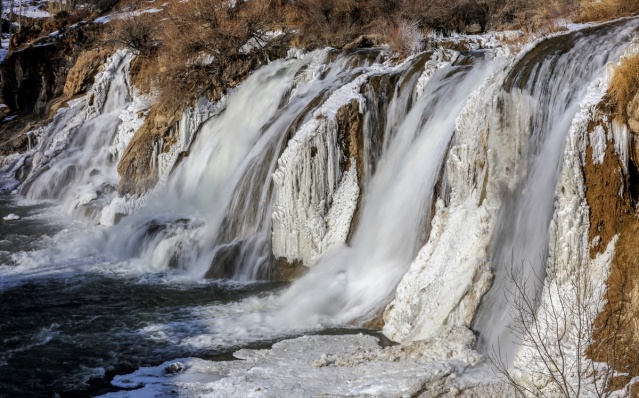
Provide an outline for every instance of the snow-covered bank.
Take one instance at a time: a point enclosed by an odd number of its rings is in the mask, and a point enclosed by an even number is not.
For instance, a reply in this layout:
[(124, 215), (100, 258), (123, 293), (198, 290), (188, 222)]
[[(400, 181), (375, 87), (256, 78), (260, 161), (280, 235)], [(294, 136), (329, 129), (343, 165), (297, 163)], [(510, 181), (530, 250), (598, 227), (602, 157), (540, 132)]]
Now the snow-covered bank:
[(468, 329), (446, 330), (439, 339), (402, 346), (380, 347), (376, 337), (361, 335), (327, 336), (306, 336), (277, 343), (269, 350), (240, 350), (233, 355), (240, 361), (212, 362), (193, 358), (176, 360), (151, 368), (142, 368), (131, 374), (115, 377), (113, 386), (138, 389), (108, 394), (103, 397), (143, 397), (165, 395), (213, 397), (281, 397), (358, 396), (393, 397), (434, 396), (468, 389), (483, 383), (490, 377), (490, 372), (466, 374), (467, 369), (479, 363), (482, 358), (471, 349), (474, 344), (474, 336)]

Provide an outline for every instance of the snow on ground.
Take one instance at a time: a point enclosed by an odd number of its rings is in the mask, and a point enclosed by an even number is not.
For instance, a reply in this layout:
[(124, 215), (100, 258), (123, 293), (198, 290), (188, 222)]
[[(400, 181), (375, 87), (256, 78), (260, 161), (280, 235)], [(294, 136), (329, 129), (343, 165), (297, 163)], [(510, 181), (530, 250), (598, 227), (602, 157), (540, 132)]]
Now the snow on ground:
[(481, 361), (482, 357), (470, 348), (474, 345), (474, 335), (466, 328), (448, 329), (440, 338), (407, 346), (379, 347), (376, 337), (363, 335), (323, 336), (306, 336), (277, 343), (269, 350), (240, 350), (234, 354), (238, 361), (213, 362), (192, 358), (167, 362), (157, 367), (140, 369), (131, 374), (115, 377), (112, 384), (121, 388), (137, 388), (137, 390), (111, 393), (103, 397), (193, 396), (206, 397), (294, 397), (344, 396), (408, 397), (424, 393), (428, 396), (458, 391), (473, 387), (491, 374), (487, 373), (478, 378), (477, 372), (468, 377), (458, 376)]
[(111, 14), (101, 17), (95, 19), (94, 22), (97, 23), (107, 23), (112, 20), (133, 18), (139, 16), (143, 14), (152, 13), (157, 13), (162, 11), (164, 9), (158, 8), (150, 8), (146, 9), (131, 11), (127, 11), (116, 13)]
[[(15, 0), (13, 10), (15, 15), (22, 15), (26, 17), (33, 18), (47, 18), (53, 15), (41, 8), (46, 8), (46, 1), (32, 0), (23, 0), (21, 6), (19, 0)], [(10, 11), (10, 1), (6, 0), (3, 0), (3, 10), (2, 15), (5, 19), (9, 15)]]

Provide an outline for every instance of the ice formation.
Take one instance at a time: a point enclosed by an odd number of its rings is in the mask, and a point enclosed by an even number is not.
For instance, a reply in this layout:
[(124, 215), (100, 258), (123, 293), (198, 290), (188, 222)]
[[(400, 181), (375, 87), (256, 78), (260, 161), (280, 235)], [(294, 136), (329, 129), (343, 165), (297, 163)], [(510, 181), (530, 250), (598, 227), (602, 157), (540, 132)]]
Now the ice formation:
[(340, 170), (340, 160), (345, 156), (339, 148), (338, 139), (337, 110), (354, 100), (359, 103), (360, 112), (364, 113), (364, 99), (360, 93), (361, 87), (368, 79), (368, 75), (364, 74), (336, 91), (313, 116), (293, 137), (278, 162), (278, 167), (273, 176), (275, 188), (273, 207), (273, 254), (277, 257), (283, 257), (290, 261), (301, 260), (304, 264), (313, 265), (317, 259), (329, 246), (339, 243), (345, 243), (355, 209), (359, 192), (355, 162), (348, 171)]

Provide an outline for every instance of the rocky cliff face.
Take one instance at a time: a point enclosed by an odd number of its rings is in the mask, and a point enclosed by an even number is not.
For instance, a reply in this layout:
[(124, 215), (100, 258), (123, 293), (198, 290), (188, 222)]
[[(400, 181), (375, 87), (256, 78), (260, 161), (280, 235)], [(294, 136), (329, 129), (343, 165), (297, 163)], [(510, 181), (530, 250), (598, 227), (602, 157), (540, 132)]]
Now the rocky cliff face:
[[(637, 207), (639, 203), (639, 139), (637, 135), (639, 124), (639, 92), (632, 94), (633, 100), (628, 104), (622, 117), (614, 119), (607, 111), (605, 100), (600, 105), (600, 109), (588, 127), (589, 141), (586, 151), (583, 170), (586, 188), (586, 196), (589, 209), (589, 229), (590, 255), (593, 259), (604, 251), (607, 246), (613, 242), (615, 249), (606, 283), (605, 304), (595, 320), (594, 340), (587, 354), (595, 360), (608, 363), (624, 375), (610, 381), (615, 388), (620, 388), (628, 383), (632, 377), (639, 375), (639, 321), (639, 252), (636, 242), (639, 226)], [(639, 393), (638, 388), (634, 387), (634, 394)], [(613, 73), (612, 80), (616, 78)]]
[[(91, 48), (96, 42), (97, 36), (103, 28), (98, 24), (86, 24), (69, 29), (65, 32), (54, 37), (50, 36), (37, 41), (31, 45), (17, 50), (10, 54), (0, 67), (0, 76), (2, 81), (1, 94), (4, 103), (15, 113), (23, 115), (33, 114), (40, 117), (46, 117), (50, 101), (62, 95), (67, 81), (67, 75), (84, 49)], [(86, 89), (86, 84), (97, 69), (93, 68), (85, 72), (84, 84), (79, 84)]]
[(634, 96), (633, 100), (629, 103), (626, 110), (628, 118), (628, 126), (635, 134), (639, 134), (639, 91)]
[(166, 104), (156, 104), (151, 111), (144, 124), (136, 133), (126, 150), (118, 166), (118, 171), (121, 177), (118, 189), (121, 194), (129, 194), (140, 195), (146, 192), (157, 184), (159, 177), (157, 162), (157, 156), (166, 151), (163, 142), (163, 138), (170, 135), (171, 128), (177, 123), (182, 114), (182, 109)]
[(18, 119), (0, 120), (0, 152), (4, 154), (26, 151), (29, 144), (26, 132), (33, 130), (48, 120), (65, 101), (78, 94), (85, 92), (109, 53), (107, 49), (91, 50), (85, 54), (85, 50), (90, 49), (95, 45), (103, 25), (85, 23), (68, 29), (62, 33), (37, 40), (14, 51), (0, 64), (0, 95), (7, 114), (20, 115)]

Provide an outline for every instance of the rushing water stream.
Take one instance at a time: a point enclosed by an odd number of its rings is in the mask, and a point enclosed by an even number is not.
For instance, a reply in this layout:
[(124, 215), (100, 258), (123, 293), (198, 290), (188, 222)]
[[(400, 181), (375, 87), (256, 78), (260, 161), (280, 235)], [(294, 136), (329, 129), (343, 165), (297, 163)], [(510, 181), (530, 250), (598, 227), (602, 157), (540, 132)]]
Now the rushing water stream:
[[(80, 396), (109, 392), (111, 376), (184, 356), (229, 360), (228, 353), (246, 346), (263, 347), (287, 337), (319, 332), (343, 334), (363, 331), (352, 326), (384, 316), (386, 331), (400, 341), (432, 337), (445, 326), (471, 327), (479, 337), (479, 350), (486, 351), (503, 341), (514, 341), (508, 333), (511, 318), (503, 293), (508, 291), (507, 266), (520, 264), (543, 277), (557, 182), (566, 136), (589, 84), (603, 75), (607, 61), (616, 61), (639, 23), (628, 20), (548, 39), (511, 62), (492, 49), (459, 53), (437, 51), (418, 55), (398, 65), (387, 62), (381, 50), (364, 50), (346, 54), (325, 50), (273, 62), (257, 70), (211, 112), (192, 123), (182, 123), (175, 139), (188, 156), (178, 161), (160, 142), (151, 161), (161, 176), (158, 186), (142, 198), (119, 197), (117, 164), (135, 129), (141, 125), (145, 106), (127, 80), (132, 54), (122, 50), (111, 57), (89, 94), (58, 114), (49, 126), (32, 134), (38, 143), (25, 154), (4, 159), (0, 204), (0, 396)], [(283, 264), (309, 266), (308, 272), (293, 283), (265, 282)], [(516, 342), (502, 348), (509, 355), (517, 351)], [(469, 212), (455, 222), (455, 208)], [(538, 295), (538, 286), (530, 288), (530, 296)], [(465, 242), (473, 252), (463, 252)]]

